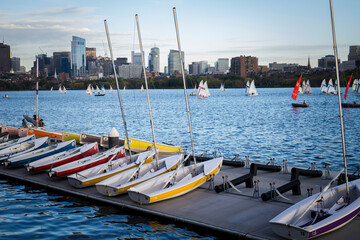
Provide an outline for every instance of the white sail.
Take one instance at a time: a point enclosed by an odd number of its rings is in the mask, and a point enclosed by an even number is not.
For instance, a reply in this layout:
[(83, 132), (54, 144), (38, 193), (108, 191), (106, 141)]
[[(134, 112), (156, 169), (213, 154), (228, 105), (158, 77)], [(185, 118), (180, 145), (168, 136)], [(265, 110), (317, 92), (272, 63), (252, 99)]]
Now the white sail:
[(66, 94), (67, 94), (67, 91), (64, 85), (63, 88), (63, 93)]
[(100, 92), (100, 90), (98, 86), (96, 84), (96, 94), (99, 94)]
[(305, 93), (310, 94), (312, 93), (312, 90), (310, 85), (310, 81), (308, 79), (306, 83)]
[(335, 94), (335, 89), (331, 78), (328, 83), (327, 94), (331, 95)]
[(356, 91), (358, 87), (359, 81), (358, 79), (355, 79), (352, 86), (352, 91), (356, 92), (354, 91)]
[(257, 96), (258, 94), (258, 93), (255, 86), (254, 80), (253, 79), (250, 85), (250, 87), (248, 91), (248, 96)]
[(53, 87), (51, 87), (51, 91), (53, 91)]
[(91, 88), (92, 93), (96, 92), (95, 91), (92, 85)]
[(245, 94), (247, 97), (249, 92), (250, 86), (250, 85), (249, 81), (247, 81), (245, 90)]
[(196, 83), (194, 87), (194, 92), (198, 91), (197, 90)]
[(208, 96), (208, 92), (206, 91), (207, 83), (207, 82), (204, 83), (202, 79), (199, 85), (197, 94), (198, 98), (207, 98)]
[(103, 94), (105, 94), (106, 91), (104, 85), (102, 85), (101, 92)]
[(207, 97), (211, 96), (210, 95), (210, 92), (208, 86), (207, 81), (205, 81), (204, 85), (206, 96)]
[(142, 84), (140, 91), (143, 92), (144, 92), (144, 88)]
[(322, 82), (320, 89), (320, 93), (327, 93), (327, 88), (326, 81), (325, 78)]
[[(304, 79), (302, 83), (301, 93), (306, 92), (306, 84)], [(300, 92), (300, 87), (299, 89), (299, 94)]]
[(222, 82), (220, 86), (220, 91), (225, 91), (224, 84)]
[(111, 84), (110, 87), (109, 92), (112, 93), (113, 93), (113, 90)]
[(91, 86), (91, 84), (89, 84), (87, 88), (86, 93), (88, 95), (92, 95)]
[(59, 91), (61, 94), (63, 91), (61, 87), (61, 86), (60, 84), (58, 92)]

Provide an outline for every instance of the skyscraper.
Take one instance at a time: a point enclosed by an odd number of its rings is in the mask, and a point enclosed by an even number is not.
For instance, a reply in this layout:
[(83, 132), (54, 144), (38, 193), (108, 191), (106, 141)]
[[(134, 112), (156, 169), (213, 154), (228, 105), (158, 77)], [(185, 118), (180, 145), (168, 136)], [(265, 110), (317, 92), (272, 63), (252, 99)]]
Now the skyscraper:
[(3, 43), (0, 43), (0, 72), (10, 72), (11, 68), (10, 53), (10, 46)]
[(86, 72), (86, 43), (85, 39), (79, 37), (73, 36), (72, 35), (71, 50), (71, 64), (72, 72), (73, 76), (77, 77), (78, 76), (84, 76)]
[[(179, 51), (177, 50), (170, 50), (168, 57), (168, 74), (171, 75), (172, 75), (177, 72), (179, 73), (181, 72), (181, 68), (179, 56)], [(184, 66), (185, 58), (184, 53), (182, 50), (181, 54), (182, 58), (182, 63), (184, 68)]]
[[(63, 67), (61, 65), (61, 60), (62, 58), (66, 58), (70, 59), (70, 55), (71, 55), (69, 51), (66, 51), (62, 52), (53, 52), (54, 72), (56, 69), (57, 74), (61, 73), (63, 69), (67, 70), (66, 74), (71, 72), (68, 72), (68, 67), (67, 65)], [(69, 60), (68, 61), (69, 63)]]
[[(139, 53), (133, 52), (135, 51), (131, 51), (131, 63), (135, 65), (142, 65), (141, 55), (140, 51)], [(143, 51), (143, 55), (145, 56), (144, 53)]]
[(216, 70), (214, 70), (218, 73), (224, 73), (228, 71), (229, 69), (229, 59), (227, 58), (219, 58), (215, 65)]
[(19, 72), (20, 70), (20, 58), (14, 57), (12, 57), (11, 60), (11, 67), (14, 72)]
[(149, 54), (149, 68), (150, 72), (160, 72), (159, 53), (159, 48), (155, 47), (153, 47), (152, 49), (151, 47), (151, 52)]

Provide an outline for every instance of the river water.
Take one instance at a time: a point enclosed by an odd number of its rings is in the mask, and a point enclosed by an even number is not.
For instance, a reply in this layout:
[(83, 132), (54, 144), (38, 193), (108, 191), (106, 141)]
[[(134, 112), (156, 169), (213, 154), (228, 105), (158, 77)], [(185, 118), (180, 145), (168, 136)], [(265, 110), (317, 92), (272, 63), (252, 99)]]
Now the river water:
[[(211, 97), (201, 100), (194, 97), (189, 97), (190, 110), (196, 153), (201, 153), (205, 151), (221, 153), (224, 157), (232, 158), (237, 153), (243, 160), (245, 155), (250, 155), (250, 160), (265, 163), (271, 158), (275, 158), (277, 164), (282, 164), (282, 159), (287, 159), (289, 165), (308, 167), (314, 161), (317, 169), (323, 169), (325, 162), (330, 163), (330, 169), (342, 169), (342, 151), (339, 112), (337, 96), (320, 95), (318, 89), (313, 89), (314, 94), (303, 94), (298, 96), (298, 103), (304, 100), (312, 106), (308, 108), (293, 108), (291, 96), (293, 88), (277, 88), (275, 89), (258, 89), (259, 97), (246, 97), (243, 89), (229, 89), (225, 92), (221, 92), (217, 89), (210, 89)], [(101, 231), (105, 234), (102, 238), (135, 238), (138, 231), (141, 238), (199, 238), (198, 233), (189, 231), (184, 227), (162, 224), (138, 216), (124, 215), (116, 210), (109, 210), (105, 207), (93, 206), (60, 196), (52, 196), (41, 190), (26, 190), (24, 186), (1, 181), (0, 220), (9, 227), (0, 229), (0, 233), (10, 236), (30, 237), (39, 234), (39, 238), (43, 238), (59, 225), (64, 226), (65, 232), (59, 230), (52, 236), (70, 238), (80, 236), (92, 238)], [(57, 91), (39, 91), (39, 116), (44, 120), (46, 128), (61, 131), (107, 135), (114, 126), (121, 136), (125, 135), (119, 104), (116, 92), (112, 94), (108, 93), (102, 97), (86, 96), (85, 91), (70, 91), (66, 94), (62, 94)], [(165, 90), (150, 90), (150, 98), (154, 120), (156, 142), (179, 145), (191, 152), (191, 145), (183, 89)], [(121, 91), (129, 137), (152, 141), (152, 137), (146, 93), (138, 90)], [(8, 94), (11, 99), (0, 99), (0, 124), (15, 126), (21, 126), (22, 114), (34, 115), (35, 109), (35, 94), (31, 91), (0, 92), (1, 96)], [(350, 172), (355, 170), (359, 163), (360, 127), (360, 109), (343, 109), (347, 157)], [(40, 223), (23, 230), (13, 231), (11, 226), (20, 227), (23, 221)], [(348, 101), (360, 101), (353, 93), (349, 93)], [(25, 219), (22, 208), (26, 208), (29, 212)], [(201, 235), (201, 237), (214, 237)]]

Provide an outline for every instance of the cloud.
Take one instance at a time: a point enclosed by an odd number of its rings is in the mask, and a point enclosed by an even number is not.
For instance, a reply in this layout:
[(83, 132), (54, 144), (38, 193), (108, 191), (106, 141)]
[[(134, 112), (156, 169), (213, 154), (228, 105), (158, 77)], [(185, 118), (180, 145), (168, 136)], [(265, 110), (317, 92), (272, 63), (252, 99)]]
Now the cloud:
[(94, 12), (96, 9), (97, 8), (83, 7), (74, 7), (68, 8), (54, 7), (56, 8), (51, 8), (34, 10), (21, 13), (20, 15), (28, 16), (33, 17), (45, 16), (50, 17), (61, 15), (62, 16), (70, 15), (73, 16), (74, 14), (78, 15), (79, 14), (86, 14)]

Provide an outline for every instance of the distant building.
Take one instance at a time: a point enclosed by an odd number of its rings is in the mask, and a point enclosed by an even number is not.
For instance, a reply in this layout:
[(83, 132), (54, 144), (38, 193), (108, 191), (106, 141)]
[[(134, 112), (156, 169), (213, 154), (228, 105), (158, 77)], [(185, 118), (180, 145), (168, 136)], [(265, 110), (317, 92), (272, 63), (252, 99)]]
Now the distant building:
[(354, 60), (359, 61), (360, 59), (360, 46), (350, 46), (349, 49), (348, 60)]
[(206, 72), (208, 74), (214, 74), (216, 72), (216, 68), (213, 66), (208, 66)]
[(343, 61), (340, 65), (339, 67), (340, 71), (353, 70), (357, 68), (356, 62), (358, 61), (355, 60), (350, 60), (346, 61)]
[(150, 52), (149, 55), (148, 59), (149, 63), (149, 71), (152, 72), (160, 72), (160, 60), (159, 56), (160, 52), (159, 53), (159, 48), (155, 47), (153, 47)]
[[(131, 51), (131, 63), (135, 65), (141, 65), (142, 67), (141, 53), (139, 53), (141, 52), (137, 53), (133, 51)], [(144, 53), (143, 51), (143, 54), (145, 57)]]
[(222, 74), (225, 73), (229, 70), (229, 59), (227, 58), (219, 58), (217, 62), (215, 64), (215, 72), (218, 73)]
[(15, 72), (20, 72), (20, 59), (21, 58), (13, 57), (11, 59), (11, 69)]
[(10, 51), (10, 46), (3, 43), (0, 43), (0, 72), (10, 72), (11, 68)]
[(267, 66), (263, 65), (259, 65), (258, 68), (258, 72), (261, 73), (265, 73), (269, 72), (269, 68)]
[(278, 71), (282, 72), (293, 71), (293, 70), (298, 68), (299, 66), (299, 64), (291, 63), (290, 64), (286, 63), (282, 63), (272, 62), (274, 63), (269, 63), (269, 70), (272, 71)]
[(199, 62), (192, 62), (192, 64), (189, 64), (189, 74), (194, 75), (198, 75), (199, 73), (198, 68), (199, 70)]
[(235, 57), (231, 59), (231, 64), (230, 73), (234, 75), (239, 75), (244, 78), (249, 76), (255, 73), (257, 73), (258, 64), (258, 60), (256, 57), (248, 56), (241, 56), (239, 57)]
[[(38, 56), (37, 54), (38, 64), (39, 76), (46, 77), (50, 76), (53, 74), (52, 67), (52, 58), (47, 56), (46, 54), (39, 54)], [(33, 64), (34, 68), (33, 68), (36, 72), (36, 59)]]
[(86, 70), (89, 71), (89, 65), (94, 65), (92, 64), (96, 63), (96, 48), (90, 48), (86, 47)]
[[(168, 55), (168, 73), (169, 75), (173, 75), (181, 72), (181, 68), (179, 55), (179, 51), (177, 50), (170, 50), (169, 54)], [(184, 52), (182, 50), (181, 54), (182, 58), (183, 69), (184, 68), (184, 64), (185, 60)]]
[(121, 57), (123, 58), (117, 58), (114, 62), (116, 67), (123, 65), (127, 65), (128, 63), (128, 59), (125, 57)]
[(167, 75), (168, 75), (168, 66), (164, 66), (164, 74)]
[(204, 74), (207, 72), (209, 65), (207, 61), (200, 61), (198, 67), (198, 73), (199, 75)]
[[(58, 74), (65, 71), (62, 71), (62, 69), (67, 69), (70, 67), (68, 66), (62, 68), (61, 65), (61, 58), (66, 58), (68, 59), (67, 63), (63, 63), (65, 64), (69, 64), (70, 63), (70, 59), (71, 53), (68, 51), (64, 51), (62, 52), (53, 52), (53, 58), (54, 68), (54, 72), (56, 69), (57, 74)], [(64, 73), (70, 73), (70, 71), (68, 71)]]
[[(325, 55), (327, 56), (320, 58), (322, 59), (318, 59), (318, 66), (319, 68), (328, 69), (334, 69), (335, 67), (335, 59), (334, 55)], [(340, 66), (340, 59), (338, 59), (338, 63)]]
[(69, 76), (71, 72), (71, 65), (70, 56), (66, 56), (68, 57), (61, 57), (60, 60), (60, 70), (55, 70), (58, 72), (59, 76), (59, 81), (60, 79), (60, 73), (64, 73), (65, 78)]
[(119, 77), (125, 79), (140, 79), (142, 76), (142, 66), (137, 64), (129, 64), (127, 65), (122, 65), (118, 67)]
[(86, 40), (82, 38), (76, 36), (72, 36), (71, 47), (71, 62), (72, 76), (77, 77), (81, 76), (85, 76), (86, 72)]

